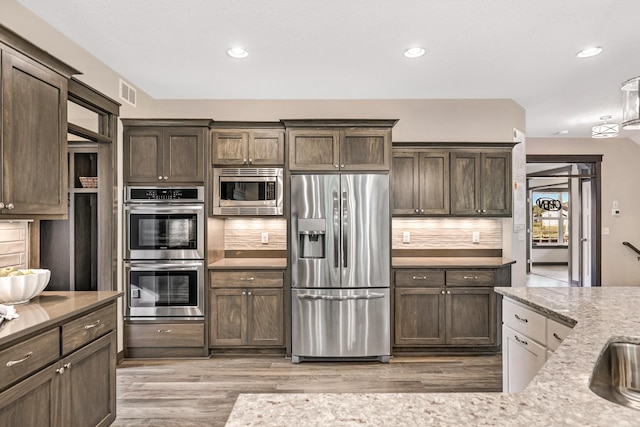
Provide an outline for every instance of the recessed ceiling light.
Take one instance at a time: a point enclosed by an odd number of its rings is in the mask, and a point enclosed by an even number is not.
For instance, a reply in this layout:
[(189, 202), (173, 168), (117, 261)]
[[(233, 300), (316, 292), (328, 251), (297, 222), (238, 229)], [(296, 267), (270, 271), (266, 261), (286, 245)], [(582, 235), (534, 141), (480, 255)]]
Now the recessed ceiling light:
[(586, 58), (595, 56), (599, 54), (603, 51), (603, 48), (599, 47), (592, 47), (581, 50), (575, 55), (579, 58)]
[(425, 49), (420, 47), (411, 47), (413, 48), (409, 48), (404, 51), (404, 56), (408, 58), (417, 58), (423, 56), (425, 53)]
[(245, 58), (248, 56), (248, 52), (244, 49), (240, 47), (236, 47), (228, 49), (227, 54), (232, 57), (240, 59)]

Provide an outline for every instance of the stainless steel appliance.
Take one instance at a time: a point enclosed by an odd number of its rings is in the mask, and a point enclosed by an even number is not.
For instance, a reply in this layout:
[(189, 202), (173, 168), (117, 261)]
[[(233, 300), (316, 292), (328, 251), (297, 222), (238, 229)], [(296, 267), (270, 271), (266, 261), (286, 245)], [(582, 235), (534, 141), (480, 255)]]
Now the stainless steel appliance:
[(169, 188), (147, 187), (126, 187), (124, 204), (126, 244), (125, 253), (125, 259), (203, 259), (205, 254), (204, 243), (204, 187), (175, 187)]
[(283, 215), (283, 168), (214, 168), (213, 193), (213, 215)]
[(124, 264), (128, 287), (128, 303), (125, 317), (129, 319), (136, 318), (179, 318), (183, 320), (190, 318), (202, 320), (205, 312), (204, 301), (204, 275), (205, 269), (203, 260), (182, 260), (152, 261), (146, 260), (144, 261), (128, 261)]
[(204, 286), (205, 280), (204, 249), (204, 186), (190, 187), (126, 187), (125, 192), (125, 255), (124, 272), (127, 295), (126, 300), (125, 318), (146, 320), (174, 318), (182, 320), (203, 320), (205, 313)]
[(390, 352), (390, 227), (389, 178), (387, 174), (328, 174), (324, 175), (292, 175), (291, 180), (291, 258), (292, 302), (292, 360), (295, 364), (305, 358), (374, 358), (388, 363)]

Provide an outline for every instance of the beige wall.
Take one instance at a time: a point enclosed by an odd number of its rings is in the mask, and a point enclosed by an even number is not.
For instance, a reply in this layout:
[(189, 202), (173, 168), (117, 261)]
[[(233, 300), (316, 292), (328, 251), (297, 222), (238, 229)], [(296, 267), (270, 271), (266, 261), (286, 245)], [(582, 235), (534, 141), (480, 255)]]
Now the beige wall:
[[(552, 138), (527, 138), (527, 154), (584, 154), (603, 155), (602, 170), (602, 228), (608, 228), (610, 235), (601, 235), (602, 247), (602, 286), (640, 286), (640, 264), (635, 253), (628, 248), (622, 245), (622, 241), (628, 241), (640, 248), (640, 193), (638, 189), (640, 182), (640, 146), (628, 138), (618, 138), (603, 140), (592, 139)], [(621, 214), (618, 218), (611, 215), (613, 200), (618, 201)]]

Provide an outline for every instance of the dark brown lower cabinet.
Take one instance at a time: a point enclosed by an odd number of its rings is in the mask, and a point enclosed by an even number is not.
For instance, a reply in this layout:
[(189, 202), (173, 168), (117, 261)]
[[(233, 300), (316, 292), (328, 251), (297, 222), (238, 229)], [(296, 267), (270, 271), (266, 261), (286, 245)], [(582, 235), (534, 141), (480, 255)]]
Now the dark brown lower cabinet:
[(116, 362), (116, 332), (112, 332), (74, 352), (50, 366), (18, 383), (0, 394), (0, 426), (76, 426), (81, 427), (110, 425), (116, 418), (115, 406), (116, 402), (115, 376)]
[(497, 296), (492, 288), (454, 288), (446, 290), (446, 330), (447, 344), (465, 346), (469, 345), (480, 346), (497, 344)]
[(395, 288), (395, 345), (423, 346), (428, 345), (440, 345), (445, 344), (445, 296), (439, 288)]
[(211, 305), (210, 345), (219, 347), (240, 346), (284, 346), (284, 330), (283, 289), (239, 288), (215, 288), (210, 291)]

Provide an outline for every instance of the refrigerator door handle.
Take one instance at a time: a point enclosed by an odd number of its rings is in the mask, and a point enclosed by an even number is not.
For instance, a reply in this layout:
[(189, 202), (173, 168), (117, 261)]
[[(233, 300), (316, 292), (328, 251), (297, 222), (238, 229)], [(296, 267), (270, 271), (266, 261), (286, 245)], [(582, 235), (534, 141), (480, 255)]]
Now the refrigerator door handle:
[(298, 295), (297, 298), (301, 300), (327, 300), (336, 301), (359, 300), (367, 300), (384, 298), (385, 295), (382, 293), (370, 293), (365, 295), (354, 295), (338, 296), (326, 295), (304, 294)]
[(342, 193), (343, 226), (342, 234), (343, 240), (343, 268), (348, 268), (348, 244), (349, 226), (350, 226), (349, 222), (347, 200), (348, 200), (347, 196), (348, 196), (346, 191)]
[(335, 190), (333, 193), (333, 220), (334, 224), (333, 229), (334, 251), (334, 268), (339, 268), (339, 232), (340, 228), (339, 217), (339, 201), (338, 194)]

